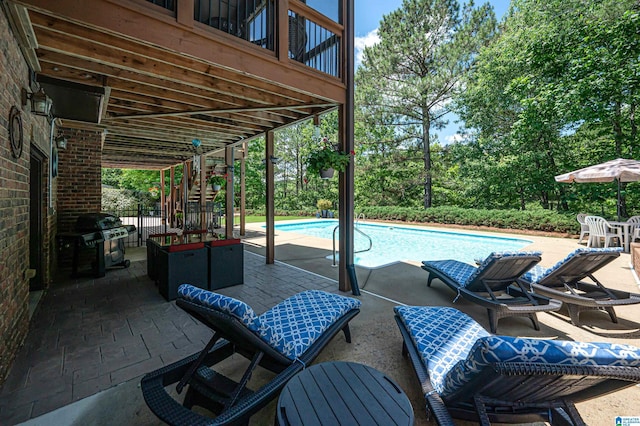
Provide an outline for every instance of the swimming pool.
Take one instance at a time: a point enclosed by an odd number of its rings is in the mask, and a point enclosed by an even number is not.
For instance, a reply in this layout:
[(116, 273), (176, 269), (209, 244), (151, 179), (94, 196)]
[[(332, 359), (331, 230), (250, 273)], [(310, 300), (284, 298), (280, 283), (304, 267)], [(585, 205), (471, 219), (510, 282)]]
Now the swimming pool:
[[(492, 251), (519, 250), (532, 243), (532, 241), (518, 238), (497, 237), (455, 232), (411, 228), (402, 226), (366, 223), (359, 222), (356, 228), (371, 237), (373, 244), (370, 251), (354, 254), (354, 263), (360, 266), (371, 268), (376, 268), (400, 261), (415, 261), (455, 259), (469, 263), (474, 263), (474, 259), (487, 257)], [(286, 224), (278, 224), (274, 226), (277, 231), (285, 231), (332, 240), (333, 232), (339, 221), (327, 219)], [(366, 249), (370, 242), (356, 230), (354, 239), (355, 251)], [(336, 230), (336, 240), (339, 234)]]

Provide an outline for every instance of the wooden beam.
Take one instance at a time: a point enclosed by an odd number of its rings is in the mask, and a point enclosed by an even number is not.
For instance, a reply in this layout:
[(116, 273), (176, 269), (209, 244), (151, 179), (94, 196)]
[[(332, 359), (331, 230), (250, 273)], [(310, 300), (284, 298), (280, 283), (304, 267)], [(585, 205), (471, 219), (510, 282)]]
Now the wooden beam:
[(207, 214), (206, 208), (207, 200), (206, 195), (207, 191), (206, 162), (206, 158), (204, 155), (200, 155), (200, 171), (199, 175), (200, 195), (199, 206), (200, 204), (200, 228), (205, 230), (208, 229), (207, 219), (206, 212)]
[(274, 154), (274, 132), (269, 130), (266, 134), (265, 161), (266, 169), (266, 204), (265, 208), (266, 212), (266, 264), (274, 264), (275, 258), (275, 216), (274, 197), (275, 193), (274, 172), (274, 166), (270, 159)]
[(181, 24), (190, 28), (193, 28), (194, 21), (193, 17), (194, 13), (194, 0), (178, 0), (177, 3), (176, 12), (176, 16), (177, 22)]
[(301, 67), (289, 60), (281, 61), (268, 51), (243, 40), (225, 36), (220, 32), (204, 26), (195, 25), (191, 31), (185, 31), (185, 27), (169, 17), (146, 8), (135, 2), (124, 0), (94, 0), (90, 2), (37, 0), (17, 0), (22, 4), (33, 10), (46, 15), (62, 17), (66, 20), (83, 23), (87, 28), (102, 29), (109, 33), (124, 35), (123, 39), (140, 40), (151, 46), (161, 46), (168, 52), (173, 52), (212, 64), (218, 64), (222, 69), (235, 70), (248, 77), (254, 77), (277, 84), (285, 88), (306, 88), (308, 93), (322, 93), (323, 97), (340, 103), (344, 102), (344, 87), (339, 80), (305, 67)]
[(248, 154), (248, 142), (243, 142), (241, 150), (242, 154), (240, 162), (240, 235), (245, 237), (246, 233), (246, 161)]
[(234, 197), (235, 193), (234, 182), (234, 146), (227, 146), (225, 152), (225, 159), (227, 174), (226, 172), (225, 211), (225, 215), (226, 219), (225, 224), (225, 235), (227, 239), (233, 239), (234, 219)]
[[(176, 111), (183, 110), (188, 107), (204, 109), (208, 107), (212, 109), (213, 105), (204, 105), (205, 102), (193, 102), (193, 98), (189, 98), (189, 104), (171, 99), (159, 99), (147, 95), (128, 92), (120, 90), (111, 90), (111, 98), (114, 103), (127, 101), (139, 108), (144, 107), (146, 111), (151, 111), (160, 107)], [(271, 127), (275, 122), (282, 124), (283, 121), (281, 117), (271, 114), (263, 114), (265, 111), (250, 111), (252, 112), (234, 113), (216, 113), (215, 116), (243, 123), (253, 123), (257, 126)], [(273, 120), (277, 118), (277, 121)]]
[[(178, 75), (188, 73), (199, 74), (203, 84), (213, 77), (219, 85), (219, 89), (230, 94), (237, 92), (241, 93), (246, 92), (249, 98), (251, 90), (260, 90), (296, 101), (305, 102), (312, 101), (311, 97), (302, 92), (274, 84), (267, 80), (256, 80), (244, 74), (239, 74), (224, 68), (171, 52), (147, 44), (135, 43), (131, 40), (98, 31), (94, 28), (84, 27), (68, 21), (33, 13), (33, 24), (38, 31), (38, 38), (42, 47), (47, 46), (52, 50), (64, 50), (85, 57), (83, 45), (91, 45), (95, 52), (95, 57), (99, 57), (107, 62), (119, 65), (123, 68), (134, 66), (138, 69), (154, 69), (156, 73), (164, 75)], [(226, 85), (234, 85), (234, 89), (230, 91), (225, 89)]]
[(45, 51), (62, 53), (86, 61), (100, 64), (111, 67), (116, 70), (112, 74), (129, 74), (133, 73), (143, 77), (155, 78), (159, 76), (168, 83), (178, 83), (228, 96), (234, 98), (236, 102), (257, 101), (261, 100), (265, 104), (278, 104), (285, 105), (289, 103), (293, 105), (313, 101), (310, 97), (300, 94), (294, 98), (257, 88), (251, 88), (218, 78), (213, 74), (201, 73), (151, 58), (131, 57), (127, 52), (117, 50), (110, 46), (96, 43), (73, 35), (50, 31), (39, 30), (38, 37), (40, 44), (39, 55)]
[[(354, 264), (354, 165), (353, 158), (344, 172), (339, 174), (339, 252), (341, 253), (339, 261), (339, 288), (342, 292), (351, 290), (354, 295), (360, 295)], [(350, 152), (354, 150), (354, 73), (353, 69), (354, 47), (354, 0), (344, 0), (343, 7), (347, 31), (345, 38), (347, 44), (344, 63), (344, 69), (347, 86), (347, 102), (339, 108), (339, 134), (341, 142), (341, 151)]]
[(3, 6), (11, 28), (16, 37), (20, 49), (30, 69), (36, 72), (41, 71), (40, 65), (36, 53), (38, 46), (37, 39), (32, 27), (27, 9), (25, 7), (6, 1), (1, 2), (2, 7)]
[(174, 227), (175, 225), (174, 221), (175, 219), (176, 194), (175, 187), (175, 167), (172, 166), (170, 169), (170, 198), (169, 215), (170, 227)]
[(277, 55), (280, 61), (288, 61), (289, 47), (289, 22), (288, 13), (289, 5), (288, 0), (281, 0), (277, 2), (276, 12), (278, 17), (277, 21), (277, 34), (279, 35), (277, 38)]
[(114, 116), (110, 117), (111, 120), (140, 118), (148, 118), (176, 116), (203, 114), (228, 113), (237, 112), (262, 111), (272, 111), (298, 109), (307, 110), (311, 108), (324, 108), (335, 107), (335, 104), (305, 104), (301, 105), (290, 105), (282, 106), (274, 105), (270, 106), (254, 107), (240, 108), (218, 109), (191, 111), (170, 112), (164, 113), (157, 113), (122, 116)]
[(163, 234), (166, 230), (166, 205), (165, 184), (165, 171), (163, 168), (160, 172), (160, 193), (161, 215), (161, 223), (165, 228), (162, 230)]

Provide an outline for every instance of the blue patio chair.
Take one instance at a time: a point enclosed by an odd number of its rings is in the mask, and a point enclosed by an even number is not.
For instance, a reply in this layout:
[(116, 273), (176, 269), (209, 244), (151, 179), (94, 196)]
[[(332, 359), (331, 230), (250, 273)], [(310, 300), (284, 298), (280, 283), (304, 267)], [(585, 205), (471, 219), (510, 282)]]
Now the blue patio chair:
[[(537, 265), (523, 275), (522, 279), (530, 284), (530, 290), (538, 294), (559, 300), (566, 305), (572, 324), (578, 325), (580, 313), (587, 310), (602, 310), (607, 312), (614, 323), (618, 322), (614, 307), (616, 306), (640, 303), (640, 294), (636, 294), (608, 288), (596, 279), (593, 274), (620, 256), (621, 248), (579, 248), (550, 268), (545, 268)], [(588, 277), (593, 283), (584, 282)]]
[[(154, 414), (168, 424), (181, 425), (215, 425), (243, 423), (276, 396), (289, 379), (312, 362), (326, 345), (340, 330), (344, 332), (347, 342), (351, 341), (348, 322), (359, 313), (360, 301), (352, 298), (316, 290), (302, 292), (283, 301), (259, 316), (245, 303), (236, 299), (189, 285), (181, 285), (178, 290), (177, 305), (212, 329), (214, 335), (202, 351), (144, 376), (141, 385), (145, 401)], [(231, 380), (212, 367), (234, 354), (238, 353), (251, 361), (240, 381)], [(247, 387), (251, 374), (258, 365), (277, 374), (266, 384), (254, 391)], [(176, 388), (178, 393), (187, 388), (182, 405), (168, 393), (166, 387), (177, 383)], [(211, 418), (191, 410), (195, 406), (200, 406), (212, 412), (217, 417)]]
[(434, 414), (438, 425), (454, 425), (452, 417), (479, 422), (488, 426), (490, 422), (519, 424), (543, 421), (553, 424), (585, 425), (574, 404), (640, 383), (640, 349), (632, 346), (613, 343), (587, 343), (570, 341), (537, 339), (495, 335), (488, 332), (468, 315), (449, 307), (398, 306), (394, 308), (396, 321), (403, 338), (403, 356), (409, 356), (425, 396), (428, 414)]
[(540, 329), (536, 314), (538, 312), (553, 311), (561, 309), (561, 302), (540, 295), (534, 294), (524, 287), (519, 277), (531, 268), (541, 260), (540, 252), (493, 252), (476, 266), (455, 260), (429, 261), (422, 261), (422, 269), (426, 270), (429, 274), (427, 285), (431, 286), (432, 281), (437, 278), (457, 292), (454, 302), (461, 296), (466, 299), (487, 308), (491, 331), (496, 333), (498, 320), (504, 317), (513, 316), (526, 316), (530, 318), (536, 331)]

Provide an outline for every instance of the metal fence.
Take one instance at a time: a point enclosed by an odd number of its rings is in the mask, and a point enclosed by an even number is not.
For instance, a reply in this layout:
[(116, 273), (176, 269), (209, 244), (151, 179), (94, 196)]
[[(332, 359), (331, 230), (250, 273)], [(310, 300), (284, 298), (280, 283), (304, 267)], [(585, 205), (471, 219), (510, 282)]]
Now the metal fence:
[(172, 227), (167, 221), (162, 219), (160, 206), (158, 205), (154, 208), (149, 208), (140, 204), (135, 208), (125, 209), (117, 211), (110, 211), (106, 212), (120, 217), (124, 225), (134, 225), (136, 228), (136, 232), (130, 234), (124, 239), (125, 247), (136, 247), (145, 246), (149, 235), (154, 234), (186, 230), (207, 229), (212, 234), (225, 225), (224, 211), (219, 203), (207, 202), (205, 209), (206, 224), (201, 225), (200, 203), (194, 202), (188, 203), (184, 218), (177, 223), (178, 227)]

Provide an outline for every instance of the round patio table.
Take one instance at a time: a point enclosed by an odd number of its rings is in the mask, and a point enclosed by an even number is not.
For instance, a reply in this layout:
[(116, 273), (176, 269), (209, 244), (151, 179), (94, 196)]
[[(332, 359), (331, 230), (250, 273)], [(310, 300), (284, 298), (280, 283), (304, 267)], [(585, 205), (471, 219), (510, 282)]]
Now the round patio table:
[(383, 373), (371, 367), (357, 363), (337, 361), (323, 363), (311, 366), (292, 378), (283, 389), (278, 401), (276, 420), (277, 425), (413, 425), (414, 421), (413, 409), (407, 396), (395, 382)]

